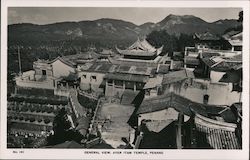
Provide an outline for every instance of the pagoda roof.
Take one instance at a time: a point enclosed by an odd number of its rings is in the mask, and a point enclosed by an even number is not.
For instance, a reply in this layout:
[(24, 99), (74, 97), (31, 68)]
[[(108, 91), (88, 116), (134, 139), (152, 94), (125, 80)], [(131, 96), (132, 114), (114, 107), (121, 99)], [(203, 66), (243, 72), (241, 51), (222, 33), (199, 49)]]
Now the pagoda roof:
[(194, 37), (200, 40), (201, 40), (208, 41), (206, 40), (214, 41), (222, 39), (216, 35), (209, 32), (204, 32), (206, 33), (196, 33), (195, 32)]
[(159, 55), (162, 51), (163, 46), (159, 48), (156, 48), (154, 47), (150, 44), (149, 43), (146, 39), (142, 40), (142, 41), (138, 38), (136, 42), (134, 42), (131, 46), (124, 50), (122, 50), (116, 47), (116, 49), (120, 54), (125, 55), (142, 56), (150, 56)]

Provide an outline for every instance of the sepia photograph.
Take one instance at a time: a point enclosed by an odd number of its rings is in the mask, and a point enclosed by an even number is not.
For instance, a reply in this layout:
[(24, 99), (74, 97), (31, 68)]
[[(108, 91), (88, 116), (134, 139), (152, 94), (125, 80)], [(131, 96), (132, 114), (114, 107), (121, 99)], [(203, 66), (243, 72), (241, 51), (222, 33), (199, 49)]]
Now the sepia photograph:
[(45, 151), (59, 149), (83, 149), (81, 156), (108, 155), (137, 155), (164, 156), (165, 151), (219, 151), (232, 150), (236, 153), (242, 152), (248, 137), (249, 128), (244, 127), (244, 118), (248, 102), (246, 95), (249, 81), (247, 77), (245, 59), (249, 62), (244, 52), (246, 44), (243, 40), (250, 28), (244, 25), (248, 21), (244, 16), (250, 12), (242, 7), (170, 7), (166, 5), (161, 7), (104, 6), (10, 6), (6, 8), (6, 46), (2, 46), (6, 51), (6, 62), (6, 92), (0, 92), (6, 99), (5, 114), (6, 130), (2, 131), (6, 136), (6, 149), (13, 152), (28, 152), (34, 150)]

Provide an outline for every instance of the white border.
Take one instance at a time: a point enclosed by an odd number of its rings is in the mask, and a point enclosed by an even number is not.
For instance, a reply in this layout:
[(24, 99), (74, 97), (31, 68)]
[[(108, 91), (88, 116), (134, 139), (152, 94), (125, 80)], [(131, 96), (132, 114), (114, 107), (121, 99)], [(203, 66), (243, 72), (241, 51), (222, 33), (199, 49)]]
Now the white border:
[[(2, 2), (1, 15), (1, 65), (1, 127), (0, 142), (1, 146), (0, 151), (0, 159), (74, 159), (191, 159), (195, 160), (206, 159), (229, 159), (233, 160), (244, 159), (248, 159), (249, 149), (249, 1), (182, 1), (121, 1), (117, 2), (113, 1), (76, 1), (78, 0), (71, 1), (69, 0), (65, 1), (55, 0), (57, 1), (49, 0), (6, 0)], [(6, 119), (7, 107), (7, 86), (6, 88), (7, 80), (7, 21), (7, 7), (22, 7), (20, 6), (41, 7), (162, 7), (171, 8), (180, 7), (187, 8), (191, 7), (214, 8), (242, 7), (244, 11), (243, 48), (243, 116), (243, 121), (242, 125), (243, 131), (243, 150), (193, 150), (189, 149), (185, 150), (156, 150), (161, 151), (165, 153), (156, 155), (150, 154), (146, 155), (138, 154), (140, 155), (134, 154), (130, 155), (122, 154), (119, 155), (115, 154), (108, 155), (102, 154), (85, 154), (83, 149), (6, 149), (7, 144), (6, 131), (7, 124)], [(97, 151), (124, 151), (125, 150), (111, 149), (113, 150), (101, 149)], [(24, 153), (18, 153), (14, 154), (13, 151), (24, 151)], [(88, 149), (88, 151), (96, 151), (95, 149)], [(153, 151), (151, 150), (139, 150), (142, 151)], [(126, 150), (129, 151), (136, 151), (134, 150)]]

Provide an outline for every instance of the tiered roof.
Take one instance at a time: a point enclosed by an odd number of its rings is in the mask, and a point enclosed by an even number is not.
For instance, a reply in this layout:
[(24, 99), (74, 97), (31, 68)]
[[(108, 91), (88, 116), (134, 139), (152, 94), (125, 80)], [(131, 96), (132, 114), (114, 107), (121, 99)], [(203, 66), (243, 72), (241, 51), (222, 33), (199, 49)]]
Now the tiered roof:
[(140, 41), (139, 37), (136, 42), (126, 49), (124, 50), (122, 50), (118, 48), (116, 48), (119, 53), (123, 55), (141, 56), (150, 56), (159, 55), (162, 51), (163, 46), (157, 49), (150, 44), (149, 44), (147, 40), (145, 39), (141, 41)]

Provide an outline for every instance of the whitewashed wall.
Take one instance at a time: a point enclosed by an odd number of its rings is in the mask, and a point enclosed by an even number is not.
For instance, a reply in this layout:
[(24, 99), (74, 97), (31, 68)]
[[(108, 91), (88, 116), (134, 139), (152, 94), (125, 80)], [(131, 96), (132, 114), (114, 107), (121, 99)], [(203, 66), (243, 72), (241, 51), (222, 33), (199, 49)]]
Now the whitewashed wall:
[(213, 70), (210, 72), (210, 76), (211, 82), (219, 82), (219, 81), (223, 76), (226, 72), (222, 72), (214, 71)]
[(52, 63), (53, 72), (53, 76), (58, 78), (61, 77), (66, 77), (73, 73), (76, 73), (75, 68), (72, 67), (65, 64), (59, 60), (56, 60), (56, 61)]
[(187, 98), (195, 102), (202, 103), (203, 103), (204, 94), (205, 95), (209, 95), (209, 97), (208, 104), (213, 105), (232, 105), (233, 103), (240, 102), (241, 100), (241, 94), (240, 92), (232, 91), (232, 84), (228, 83), (211, 83), (207, 80), (207, 85), (205, 82), (203, 87), (194, 84), (184, 88), (184, 84), (180, 85), (171, 84), (165, 91), (165, 93), (173, 92), (177, 94)]
[(16, 85), (20, 87), (36, 88), (47, 89), (54, 89), (54, 82), (53, 80), (39, 81), (32, 81), (28, 80), (16, 79)]
[[(99, 87), (100, 85), (103, 81), (103, 79), (105, 75), (104, 73), (90, 72), (81, 72), (79, 73), (80, 81), (80, 88), (83, 90), (88, 90), (90, 87), (91, 84), (91, 88), (94, 90), (99, 90)], [(96, 80), (95, 80), (90, 77), (95, 76), (96, 76)], [(84, 76), (85, 74), (86, 78)]]

